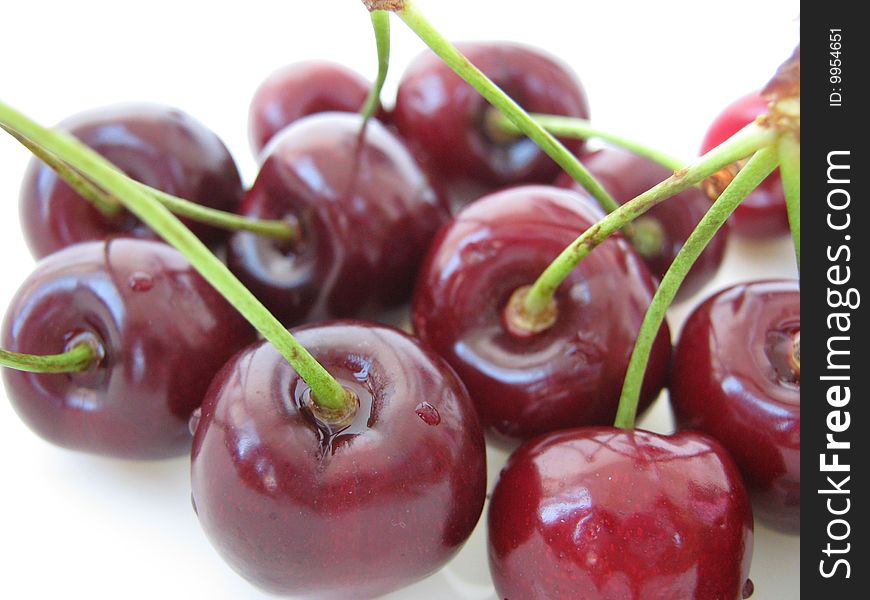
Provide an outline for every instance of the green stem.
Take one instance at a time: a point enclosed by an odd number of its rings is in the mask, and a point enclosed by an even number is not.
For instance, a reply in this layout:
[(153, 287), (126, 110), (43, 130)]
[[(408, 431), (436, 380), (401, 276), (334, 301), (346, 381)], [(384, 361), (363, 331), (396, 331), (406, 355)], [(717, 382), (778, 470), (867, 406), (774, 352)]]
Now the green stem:
[(667, 311), (690, 268), (715, 234), (747, 194), (758, 186), (777, 167), (777, 152), (775, 147), (767, 147), (758, 151), (744, 166), (703, 217), (678, 254), (663, 278), (644, 317), (633, 352), (628, 365), (614, 425), (624, 429), (633, 429), (645, 371), (651, 350)]
[(779, 153), (780, 169), (787, 206), (788, 217), (794, 244), (798, 270), (800, 270), (800, 250), (801, 244), (800, 229), (800, 141), (790, 134), (781, 136), (778, 149)]
[[(266, 220), (254, 219), (204, 206), (172, 195), (138, 182), (135, 183), (174, 213), (197, 222), (232, 231), (246, 231), (283, 241), (291, 241), (298, 237), (298, 228), (293, 224), (280, 220)], [(25, 137), (6, 127), (1, 127), (59, 175), (84, 199), (94, 204), (97, 209), (109, 218), (117, 215), (124, 208), (115, 199), (67, 163)]]
[(715, 148), (666, 180), (621, 206), (584, 232), (553, 261), (534, 283), (525, 298), (524, 307), (527, 319), (545, 313), (558, 286), (587, 254), (617, 230), (621, 229), (655, 205), (676, 194), (699, 183), (711, 175), (739, 160), (751, 155), (758, 150), (776, 143), (777, 132), (752, 123), (721, 145)]
[(85, 371), (92, 366), (98, 355), (89, 343), (79, 343), (66, 352), (53, 355), (35, 355), (18, 353), (0, 349), (0, 366), (33, 373), (68, 373)]
[(365, 103), (360, 112), (366, 122), (373, 117), (380, 105), (380, 100), (383, 87), (386, 80), (389, 68), (391, 39), (389, 13), (383, 10), (375, 10), (370, 13), (371, 20), (375, 35), (378, 58), (378, 74)]
[(90, 180), (116, 198), (127, 208), (170, 244), (184, 254), (198, 272), (218, 290), (293, 366), (301, 377), (310, 387), (319, 406), (339, 412), (348, 406), (348, 393), (293, 337), (287, 330), (208, 248), (167, 209), (158, 202), (138, 184), (119, 171), (101, 156), (69, 135), (44, 128), (0, 101), (0, 123), (22, 135), (74, 167)]
[[(583, 139), (596, 138), (604, 140), (626, 149), (636, 154), (650, 159), (673, 171), (678, 170), (684, 166), (686, 161), (681, 160), (635, 140), (595, 127), (589, 120), (559, 115), (533, 114), (529, 115), (550, 133), (561, 138)], [(502, 114), (492, 110), (486, 124), (502, 134), (516, 135), (521, 133), (520, 129)]]
[(531, 139), (549, 156), (596, 199), (606, 212), (611, 212), (620, 206), (570, 151), (533, 119), (511, 98), (467, 59), (454, 45), (436, 30), (411, 0), (403, 0), (396, 13), (439, 57), (463, 79), (476, 90), (493, 106), (504, 114), (520, 131)]

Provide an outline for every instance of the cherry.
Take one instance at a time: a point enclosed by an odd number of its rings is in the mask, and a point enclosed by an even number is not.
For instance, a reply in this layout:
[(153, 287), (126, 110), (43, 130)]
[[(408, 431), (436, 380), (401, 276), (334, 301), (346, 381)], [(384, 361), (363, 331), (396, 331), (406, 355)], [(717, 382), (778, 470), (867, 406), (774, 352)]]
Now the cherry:
[[(436, 236), (419, 278), (412, 307), (412, 323), (417, 334), (452, 365), (468, 387), (485, 426), (499, 437), (515, 440), (566, 427), (613, 422), (622, 382), (643, 316), (654, 292), (654, 284), (642, 261), (619, 235), (607, 240), (586, 257), (556, 291), (553, 323), (537, 334), (516, 328), (505, 310), (517, 290), (532, 283), (562, 249), (602, 216), (592, 199), (571, 191), (545, 186), (523, 186), (491, 194), (466, 207)], [(645, 378), (643, 405), (648, 405), (665, 384), (670, 354), (670, 336), (666, 325), (659, 332)]]
[[(491, 106), (433, 53), (428, 51), (416, 59), (405, 72), (399, 86), (393, 119), (400, 132), (416, 151), (427, 156), (430, 166), (449, 179), (471, 179), (491, 185), (551, 181), (559, 171), (559, 167), (528, 138), (502, 138), (488, 130), (486, 122)], [(512, 43), (467, 43), (457, 45), (467, 58), (528, 111), (587, 118), (589, 113), (585, 92), (570, 68), (540, 50)], [(577, 153), (582, 147), (582, 141), (568, 141), (568, 147)]]
[[(788, 233), (789, 227), (785, 197), (778, 169), (766, 179), (761, 185), (748, 195), (734, 213), (731, 219), (733, 229), (736, 234), (752, 238), (769, 238)], [(706, 152), (723, 142), (768, 110), (768, 102), (757, 92), (753, 92), (737, 100), (730, 105), (714, 120), (703, 139), (701, 151)]]
[(254, 339), (253, 331), (242, 318), (190, 265), (180, 253), (163, 243), (119, 238), (73, 245), (42, 260), (14, 297), (2, 326), (2, 348), (32, 354), (51, 354), (65, 351), (80, 342), (92, 343), (101, 358), (98, 364), (83, 372), (63, 374), (33, 374), (4, 368), (3, 377), (10, 400), (21, 418), (40, 436), (62, 447), (124, 458), (161, 458), (183, 454), (189, 447), (188, 418), (200, 403), (212, 377), (233, 353)]
[(240, 231), (231, 236), (228, 247), (228, 265), (237, 275), (286, 325), (327, 318), (359, 316), (402, 303), (410, 297), (416, 272), (432, 237), (449, 216), (445, 200), (436, 193), (401, 141), (376, 120), (371, 120), (363, 133), (361, 116), (344, 113), (323, 113), (303, 118), (285, 129), (269, 148), (256, 181), (244, 199), (240, 211), (247, 216), (299, 221), (300, 239), (290, 245)]
[(686, 322), (677, 347), (671, 381), (671, 399), (679, 426), (705, 431), (720, 441), (734, 457), (752, 495), (757, 514), (766, 522), (780, 530), (797, 533), (800, 525), (800, 295), (798, 282), (791, 280), (751, 282), (730, 287), (710, 297), (695, 309)]
[(304, 61), (285, 66), (271, 74), (258, 88), (252, 100), (249, 112), (249, 135), (253, 152), (258, 156), (270, 140), (284, 127), (307, 115), (323, 112), (357, 112), (363, 106), (371, 88), (371, 83), (354, 71), (342, 65), (326, 61)]
[(484, 442), (477, 416), (463, 384), (443, 361), (406, 334), (391, 328), (349, 320), (294, 329), (294, 335), (359, 401), (354, 418), (338, 426), (325, 424), (311, 408), (309, 388), (272, 346), (264, 342), (247, 347), (223, 368), (207, 393), (195, 434), (192, 455), (192, 498), (202, 526), (222, 556), (244, 577), (269, 592), (340, 599), (371, 598), (432, 574), (459, 550), (476, 525), (484, 502), (486, 479)]
[[(690, 188), (655, 206), (634, 222), (635, 237), (631, 241), (652, 273), (661, 279), (692, 232), (712, 204), (711, 200), (698, 188)], [(616, 201), (622, 204), (634, 198), (672, 175), (671, 171), (649, 159), (621, 149), (608, 147), (584, 156), (583, 163), (592, 174), (613, 196)], [(719, 231), (695, 263), (681, 286), (677, 296), (678, 300), (686, 299), (695, 293), (715, 276), (723, 260), (727, 241), (727, 228)], [(557, 179), (556, 185), (580, 191), (579, 185), (563, 172)]]
[[(81, 113), (62, 122), (59, 126), (102, 155), (132, 178), (168, 193), (220, 210), (235, 211), (243, 192), (239, 174), (231, 155), (218, 137), (197, 120), (176, 109), (153, 104), (121, 104)], [(81, 197), (43, 162), (33, 159), (25, 176), (20, 197), (20, 210), (23, 233), (33, 255), (38, 259), (77, 242), (103, 239), (115, 233), (139, 238), (158, 239), (153, 232), (126, 210), (115, 217), (106, 217), (89, 202)], [(213, 245), (225, 238), (225, 231), (182, 219), (206, 243)]]
[(701, 600), (735, 600), (748, 597), (752, 587), (748, 577), (754, 539), (751, 506), (738, 471), (725, 450), (714, 440), (700, 433), (683, 432), (668, 436), (642, 431), (605, 427), (575, 429), (551, 433), (528, 443), (512, 454), (496, 485), (488, 513), (488, 537), (490, 568), (499, 598), (566, 600), (659, 599)]

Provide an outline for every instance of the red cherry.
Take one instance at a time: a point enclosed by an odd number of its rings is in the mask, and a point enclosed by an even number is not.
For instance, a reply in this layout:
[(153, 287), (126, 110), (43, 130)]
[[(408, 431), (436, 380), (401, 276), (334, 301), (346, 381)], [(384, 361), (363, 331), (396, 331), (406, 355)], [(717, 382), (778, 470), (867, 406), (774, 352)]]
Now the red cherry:
[[(217, 136), (198, 121), (179, 110), (152, 104), (121, 104), (81, 113), (64, 121), (58, 125), (106, 158), (132, 178), (163, 191), (219, 210), (234, 211), (242, 196), (242, 186), (237, 168), (229, 152)], [(126, 210), (114, 218), (107, 218), (89, 202), (82, 198), (45, 164), (35, 159), (30, 164), (21, 189), (20, 210), (23, 233), (33, 255), (38, 259), (77, 242), (103, 239), (115, 234), (158, 240), (158, 236)], [(215, 245), (227, 235), (223, 230), (182, 219), (206, 244)]]
[[(432, 52), (427, 51), (416, 59), (405, 72), (399, 86), (393, 119), (403, 137), (421, 154), (428, 156), (427, 164), (449, 179), (471, 179), (493, 185), (529, 182), (549, 182), (556, 176), (559, 167), (527, 138), (504, 140), (496, 139), (486, 131), (485, 121), (490, 105)], [(568, 66), (540, 50), (512, 43), (458, 43), (458, 48), (479, 68), (528, 111), (588, 118), (588, 107), (584, 89)], [(582, 141), (568, 141), (569, 148), (576, 152), (582, 148)]]
[(259, 155), (268, 142), (283, 128), (303, 117), (320, 112), (356, 112), (361, 109), (373, 85), (356, 72), (342, 65), (326, 61), (305, 61), (286, 66), (272, 73), (258, 88), (252, 100), (249, 112), (249, 136), (254, 154)]
[(99, 364), (82, 373), (39, 374), (3, 369), (3, 378), (10, 401), (22, 419), (40, 436), (63, 447), (124, 458), (160, 458), (182, 454), (189, 449), (188, 418), (200, 402), (213, 376), (233, 353), (254, 339), (254, 332), (245, 321), (207, 282), (198, 275), (179, 252), (161, 243), (126, 238), (74, 245), (42, 260), (14, 297), (2, 326), (2, 348), (35, 355), (60, 353), (81, 341), (94, 343), (102, 357)]
[[(789, 227), (785, 198), (780, 175), (778, 169), (765, 179), (759, 187), (748, 195), (733, 214), (731, 221), (735, 233), (752, 238), (768, 238), (788, 233)], [(758, 92), (754, 92), (739, 99), (727, 107), (713, 122), (707, 132), (702, 143), (701, 152), (705, 153), (723, 142), (768, 110), (768, 101), (761, 97)]]
[[(466, 207), (436, 237), (419, 278), (412, 307), (412, 323), (417, 334), (451, 364), (468, 387), (485, 426), (498, 435), (516, 440), (571, 426), (611, 423), (614, 419), (622, 382), (640, 325), (655, 289), (652, 280), (642, 261), (620, 236), (606, 241), (585, 258), (556, 291), (556, 323), (538, 334), (520, 333), (505, 320), (505, 308), (516, 290), (533, 282), (564, 247), (603, 215), (592, 200), (574, 192), (546, 186), (523, 186), (492, 194)], [(670, 354), (670, 334), (665, 324), (655, 342), (645, 381), (642, 406), (648, 405), (665, 384)]]
[[(636, 243), (635, 247), (653, 274), (661, 279), (688, 238), (712, 204), (711, 200), (698, 188), (690, 188), (655, 206), (634, 222), (635, 227), (644, 243)], [(620, 204), (627, 202), (669, 177), (672, 172), (651, 160), (618, 148), (606, 148), (583, 156), (584, 164)], [(690, 270), (677, 295), (677, 300), (684, 300), (695, 293), (714, 277), (722, 262), (726, 248), (728, 231), (726, 225), (711, 241)], [(582, 188), (563, 172), (557, 180), (556, 185), (577, 190)]]
[(370, 121), (362, 135), (360, 115), (337, 113), (322, 113), (301, 119), (283, 131), (271, 144), (255, 184), (242, 201), (241, 212), (249, 216), (270, 219), (290, 218), (299, 222), (301, 239), (289, 245), (244, 232), (233, 234), (228, 245), (228, 264), (241, 280), (286, 324), (375, 313), (386, 307), (397, 305), (409, 299), (419, 264), (436, 230), (450, 217), (444, 200), (437, 194), (400, 140), (375, 120)]
[(753, 523), (750, 503), (734, 463), (718, 442), (699, 433), (679, 433), (672, 436), (602, 427), (560, 431), (537, 438), (515, 451), (504, 468), (493, 493), (488, 516), (490, 569), (499, 598), (565, 600), (661, 599), (688, 600), (736, 600), (748, 597), (751, 587), (748, 578), (753, 542)]
[(443, 361), (399, 330), (348, 320), (295, 329), (299, 341), (347, 388), (357, 395), (360, 407), (351, 424), (331, 429), (317, 420), (308, 407), (309, 388), (270, 344), (258, 343), (238, 354), (217, 376), (204, 401), (192, 453), (192, 497), (201, 524), (221, 555), (244, 577), (269, 592), (340, 599), (371, 598), (423, 578), (440, 568), (459, 550), (477, 523), (483, 506), (486, 485), (485, 450), (479, 422), (464, 386)]
[(680, 427), (703, 430), (719, 440), (734, 457), (752, 494), (756, 513), (766, 522), (783, 531), (798, 533), (800, 524), (800, 370), (799, 366), (800, 292), (796, 280), (760, 281), (730, 287), (705, 300), (689, 317), (681, 334), (675, 357), (671, 382), (671, 399)]

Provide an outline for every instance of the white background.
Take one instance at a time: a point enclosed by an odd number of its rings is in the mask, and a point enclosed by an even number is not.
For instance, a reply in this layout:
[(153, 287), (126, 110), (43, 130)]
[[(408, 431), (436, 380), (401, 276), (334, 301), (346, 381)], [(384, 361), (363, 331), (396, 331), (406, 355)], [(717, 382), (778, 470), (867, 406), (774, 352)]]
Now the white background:
[[(208, 2), (153, 0), (144, 3), (86, 0), (75, 2), (6, 0), (0, 19), (0, 98), (48, 125), (78, 111), (118, 101), (152, 100), (183, 108), (213, 128), (231, 148), (248, 184), (256, 174), (246, 135), (247, 106), (254, 89), (267, 74), (286, 63), (307, 58), (332, 58), (373, 78), (377, 62), (367, 14), (358, 0)], [(542, 46), (571, 63), (585, 84), (596, 123), (647, 141), (673, 153), (693, 156), (709, 121), (731, 100), (764, 84), (798, 41), (798, 0), (731, 0), (726, 3), (660, 0), (656, 2), (553, 0), (418, 0), (418, 5), (447, 36), (456, 39), (511, 39)], [(14, 414), (0, 388), (0, 598), (176, 598), (253, 599), (266, 597), (228, 569), (203, 537), (190, 504), (186, 459), (156, 463), (132, 463), (96, 458), (54, 448), (30, 433)], [(16, 193), (29, 155), (6, 136), (0, 136), (0, 307), (4, 307), (34, 265), (18, 230)], [(389, 598), (494, 600), (485, 562), (485, 534), (480, 526), (460, 556), (442, 572)], [(752, 575), (758, 600), (788, 600), (799, 597), (798, 538), (778, 535), (758, 525)], [(769, 243), (732, 243), (721, 275), (704, 293), (736, 280), (796, 274), (788, 239)], [(393, 68), (385, 97), (390, 105), (401, 70), (423, 46), (400, 22), (393, 20)], [(642, 424), (656, 431), (670, 431), (667, 403), (661, 401)], [(490, 451), (490, 480), (497, 475), (505, 455)], [(676, 333), (689, 305), (672, 309), (671, 324)]]

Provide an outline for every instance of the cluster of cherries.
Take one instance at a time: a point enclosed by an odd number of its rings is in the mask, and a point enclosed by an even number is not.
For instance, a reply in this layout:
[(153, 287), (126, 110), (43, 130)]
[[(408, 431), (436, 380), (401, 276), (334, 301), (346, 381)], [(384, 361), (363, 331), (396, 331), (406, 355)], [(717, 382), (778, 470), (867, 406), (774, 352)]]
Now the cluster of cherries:
[[(41, 436), (66, 448), (120, 457), (152, 459), (184, 454), (192, 448), (193, 508), (218, 551), (238, 573), (270, 592), (345, 599), (374, 597), (421, 579), (442, 567), (463, 545), (480, 518), (486, 494), (485, 433), (493, 443), (516, 447), (493, 492), (488, 514), (490, 567), (499, 598), (744, 598), (751, 594), (752, 511), (786, 531), (797, 532), (799, 521), (799, 295), (797, 281), (758, 281), (723, 290), (700, 304), (688, 321), (673, 354), (667, 324), (660, 329), (647, 365), (641, 402), (646, 407), (667, 386), (681, 431), (670, 436), (611, 427), (637, 333), (658, 282), (713, 201), (696, 187), (660, 204), (634, 224), (644, 237), (614, 235), (591, 252), (555, 291), (551, 322), (541, 329), (518, 328), (510, 309), (517, 291), (531, 284), (564, 247), (605, 216), (600, 207), (530, 140), (493, 132), (486, 102), (431, 52), (414, 61), (402, 78), (394, 108), (366, 121), (358, 112), (372, 88), (362, 77), (338, 65), (316, 62), (291, 65), (263, 82), (251, 105), (250, 133), (261, 171), (247, 191), (227, 150), (205, 126), (175, 109), (130, 104), (81, 114), (59, 125), (139, 182), (205, 206), (290, 225), (293, 235), (282, 240), (245, 230), (230, 233), (185, 219), (197, 236), (224, 257), (229, 268), (348, 392), (354, 406), (338, 419), (324, 418), (309, 385), (180, 254), (126, 210), (107, 216), (39, 160), (28, 168), (21, 194), (22, 228), (38, 265), (7, 309), (0, 348), (43, 357), (86, 347), (92, 357), (84, 368), (61, 374), (2, 369), (8, 395), (20, 417)], [(586, 95), (570, 69), (539, 50), (507, 43), (469, 43), (459, 49), (529, 112), (588, 118)], [(651, 160), (612, 147), (588, 151), (582, 141), (565, 141), (619, 203), (627, 201), (671, 175)], [(730, 233), (770, 237), (788, 230), (782, 183), (775, 173), (741, 204)], [(703, 150), (715, 146), (768, 109), (756, 93), (730, 106), (709, 130)], [(679, 294), (686, 299), (712, 278), (722, 259), (728, 233), (722, 230), (702, 254)], [(385, 324), (410, 301), (413, 336)], [(487, 193), (467, 205), (454, 192), (470, 183)]]

